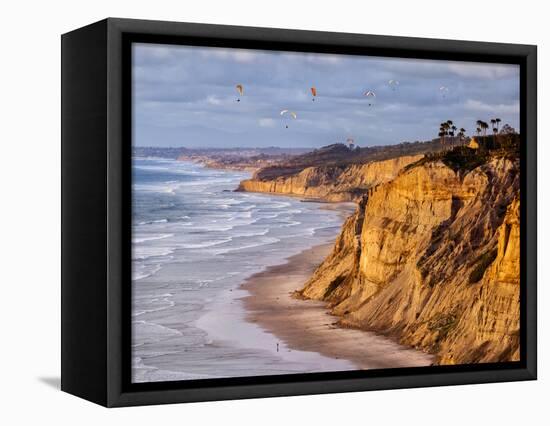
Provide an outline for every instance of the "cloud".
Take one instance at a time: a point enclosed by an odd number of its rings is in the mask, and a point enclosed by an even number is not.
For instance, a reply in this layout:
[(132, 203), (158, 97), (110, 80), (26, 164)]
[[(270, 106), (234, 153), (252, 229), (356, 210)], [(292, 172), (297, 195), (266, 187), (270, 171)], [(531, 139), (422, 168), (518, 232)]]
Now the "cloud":
[(465, 108), (472, 111), (495, 114), (500, 113), (519, 114), (520, 108), (519, 101), (514, 103), (506, 104), (490, 104), (482, 102), (478, 100), (468, 99), (465, 104)]
[(213, 95), (210, 95), (206, 98), (206, 102), (211, 105), (220, 105), (222, 104), (222, 100), (219, 98)]
[(275, 125), (275, 120), (272, 118), (260, 118), (258, 121), (259, 126), (262, 127), (268, 128), (276, 126)]
[[(134, 48), (134, 73), (135, 141), (141, 145), (170, 146), (266, 146), (270, 145), (316, 147), (353, 137), (359, 145), (377, 145), (430, 139), (437, 135), (439, 123), (449, 119), (470, 131), (475, 130), (475, 119), (487, 120), (496, 115), (515, 128), (519, 128), (519, 76), (516, 67), (507, 65), (373, 57), (181, 46), (137, 44)], [(279, 114), (283, 108), (298, 112), (298, 117), (287, 130)], [(375, 105), (369, 107), (363, 93), (371, 89), (377, 93)], [(237, 103), (236, 84), (244, 84), (244, 94)], [(388, 86), (389, 79), (400, 80), (398, 88)], [(449, 91), (444, 98), (439, 89), (442, 85), (448, 87)], [(312, 101), (311, 86), (317, 87), (317, 97)]]
[(227, 60), (233, 61), (241, 63), (250, 63), (256, 60), (258, 57), (253, 51), (241, 49), (209, 48), (211, 49), (203, 49), (200, 51), (200, 55), (205, 58), (211, 58)]
[(234, 57), (235, 61), (242, 63), (253, 63), (256, 57), (253, 52), (249, 51), (242, 50), (238, 50), (234, 53)]
[(450, 71), (458, 76), (479, 79), (497, 79), (511, 77), (519, 77), (519, 65), (491, 64), (463, 63), (455, 62), (448, 65)]

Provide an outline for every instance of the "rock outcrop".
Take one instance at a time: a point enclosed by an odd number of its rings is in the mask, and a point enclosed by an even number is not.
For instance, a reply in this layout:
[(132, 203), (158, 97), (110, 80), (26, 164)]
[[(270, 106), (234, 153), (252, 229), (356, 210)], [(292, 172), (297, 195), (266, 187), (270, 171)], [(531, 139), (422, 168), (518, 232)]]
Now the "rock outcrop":
[[(437, 355), (437, 363), (444, 364), (511, 361), (519, 359), (519, 165), (517, 161), (499, 157), (469, 172), (456, 172), (439, 161), (427, 162), (409, 167), (392, 180), (373, 187), (360, 200), (355, 214), (347, 219), (330, 255), (319, 267), (300, 293), (304, 297), (328, 301), (333, 312), (341, 317), (340, 325), (376, 331), (395, 337), (402, 343)], [(309, 186), (288, 183), (288, 187), (274, 187), (278, 191), (296, 191)]]
[(404, 167), (421, 159), (424, 155), (413, 155), (411, 156), (404, 156), (382, 161), (375, 161), (364, 164), (353, 164), (345, 166), (326, 166), (308, 167), (294, 174), (273, 177), (268, 179), (262, 178), (261, 174), (255, 173), (251, 179), (242, 181), (237, 191), (272, 193), (298, 196), (334, 202), (345, 201), (357, 201), (370, 188), (381, 183), (391, 181)]

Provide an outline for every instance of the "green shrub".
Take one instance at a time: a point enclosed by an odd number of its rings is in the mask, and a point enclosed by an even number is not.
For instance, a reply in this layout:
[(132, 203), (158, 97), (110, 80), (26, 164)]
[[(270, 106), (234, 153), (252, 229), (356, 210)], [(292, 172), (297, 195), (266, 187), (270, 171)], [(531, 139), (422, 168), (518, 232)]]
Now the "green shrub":
[(515, 134), (509, 135), (498, 135), (496, 139), (493, 135), (479, 138), (477, 139), (480, 146), (478, 149), (471, 149), (464, 145), (458, 146), (451, 149), (437, 152), (428, 153), (423, 158), (416, 162), (408, 165), (402, 170), (406, 171), (425, 164), (433, 162), (440, 161), (456, 172), (468, 172), (486, 163), (496, 157), (516, 158), (519, 154), (519, 135)]

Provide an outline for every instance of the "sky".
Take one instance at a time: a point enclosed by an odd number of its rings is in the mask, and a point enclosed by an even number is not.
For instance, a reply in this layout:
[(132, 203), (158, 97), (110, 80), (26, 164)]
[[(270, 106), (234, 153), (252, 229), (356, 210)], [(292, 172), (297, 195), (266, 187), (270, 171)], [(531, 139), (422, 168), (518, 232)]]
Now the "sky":
[[(264, 147), (271, 146), (316, 148), (353, 138), (360, 147), (429, 140), (437, 137), (440, 123), (450, 118), (458, 128), (464, 127), (469, 135), (475, 132), (475, 122), (480, 119), (487, 122), (497, 117), (519, 130), (519, 66), (511, 65), (323, 54), (149, 44), (133, 44), (133, 141), (136, 146), (207, 147)], [(297, 118), (293, 119), (290, 114), (279, 114), (284, 109), (296, 112)], [(310, 90), (313, 85), (318, 90), (314, 102)], [(237, 83), (244, 87), (243, 97), (238, 95)], [(376, 96), (364, 96), (367, 91), (374, 92)], [(400, 84), (389, 84), (390, 79)]]

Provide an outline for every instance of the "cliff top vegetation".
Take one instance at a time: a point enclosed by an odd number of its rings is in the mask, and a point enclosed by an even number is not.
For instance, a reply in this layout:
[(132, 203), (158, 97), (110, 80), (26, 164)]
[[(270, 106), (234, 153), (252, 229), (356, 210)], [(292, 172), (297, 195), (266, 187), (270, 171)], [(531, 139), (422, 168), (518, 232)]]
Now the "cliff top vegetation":
[(437, 152), (427, 154), (420, 160), (405, 167), (404, 171), (432, 162), (440, 161), (456, 172), (468, 172), (482, 165), (495, 158), (505, 157), (512, 159), (519, 158), (520, 142), (520, 135), (516, 133), (481, 136), (475, 138), (479, 148), (472, 148), (466, 145), (461, 145), (448, 149)]

